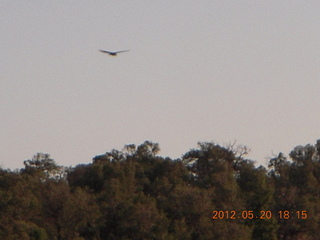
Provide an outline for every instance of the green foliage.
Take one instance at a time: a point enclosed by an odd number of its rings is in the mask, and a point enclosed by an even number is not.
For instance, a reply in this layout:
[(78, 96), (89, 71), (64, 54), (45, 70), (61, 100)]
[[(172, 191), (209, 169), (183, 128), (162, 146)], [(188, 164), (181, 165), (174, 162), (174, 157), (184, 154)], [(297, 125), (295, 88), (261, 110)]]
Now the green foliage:
[[(241, 192), (245, 201), (245, 209), (253, 211), (255, 215), (260, 216), (262, 211), (263, 212), (269, 211), (273, 210), (275, 204), (273, 198), (274, 190), (267, 177), (267, 170), (263, 167), (255, 168), (252, 161), (242, 161), (239, 167), (238, 177), (237, 181), (241, 189)], [(276, 239), (276, 231), (278, 227), (275, 218), (269, 219), (271, 220), (259, 219), (252, 221), (252, 219), (248, 220), (247, 223), (248, 225), (253, 227), (252, 239), (267, 240)]]
[(49, 154), (40, 153), (36, 153), (31, 160), (26, 160), (24, 161), (25, 169), (23, 169), (22, 173), (28, 174), (36, 176), (37, 175), (43, 182), (47, 179), (51, 179), (60, 180), (62, 177), (63, 173), (63, 169), (62, 167), (57, 165), (53, 159), (52, 158), (51, 159)]
[[(91, 164), (84, 164), (71, 168), (65, 168), (56, 164), (49, 154), (37, 153), (32, 159), (24, 161), (25, 167), (20, 172), (0, 169), (0, 239), (53, 240), (74, 240), (131, 239), (186, 240), (211, 239), (270, 240), (274, 239), (313, 240), (318, 239), (318, 230), (320, 226), (320, 139), (315, 145), (297, 146), (291, 151), (288, 158), (281, 153), (269, 161), (269, 171), (263, 167), (255, 167), (254, 162), (243, 157), (249, 150), (243, 146), (237, 147), (233, 146), (225, 147), (212, 143), (198, 143), (198, 149), (192, 149), (183, 155), (182, 160), (174, 160), (158, 156), (160, 149), (159, 145), (150, 141), (146, 141), (140, 145), (126, 145), (121, 151), (114, 149), (102, 155), (95, 156)], [(240, 217), (242, 211), (251, 211), (257, 216), (266, 211), (272, 212), (271, 219), (248, 219), (223, 217), (219, 219), (212, 219), (214, 211), (236, 211)], [(287, 219), (279, 217), (279, 212), (289, 211), (291, 217)], [(303, 210), (307, 215), (302, 215)]]

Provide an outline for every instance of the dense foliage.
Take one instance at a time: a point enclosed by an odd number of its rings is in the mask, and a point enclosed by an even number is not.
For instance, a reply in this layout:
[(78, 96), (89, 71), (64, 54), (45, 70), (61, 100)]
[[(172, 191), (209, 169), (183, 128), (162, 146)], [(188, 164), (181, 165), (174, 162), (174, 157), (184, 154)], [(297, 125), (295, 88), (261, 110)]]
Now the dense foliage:
[(242, 240), (255, 239), (264, 240), (281, 239), (302, 240), (320, 239), (317, 235), (320, 224), (320, 140), (314, 145), (298, 146), (293, 149), (287, 158), (282, 153), (269, 160), (269, 169), (262, 167), (255, 167), (253, 161), (243, 158), (248, 151), (246, 147), (222, 146), (212, 143), (199, 143), (198, 149), (192, 149), (179, 159), (162, 158), (157, 155), (160, 149), (158, 144), (147, 141), (138, 146), (128, 144), (122, 151), (116, 150), (94, 157), (92, 164), (85, 164), (70, 168), (60, 166), (47, 154), (38, 153), (32, 159), (24, 161), (25, 167), (19, 171), (0, 169), (0, 238), (9, 240), (13, 239), (52, 240), (85, 240), (111, 239), (126, 240), (133, 239), (142, 240), (146, 239), (173, 240), (218, 239), (222, 240), (237, 239)]

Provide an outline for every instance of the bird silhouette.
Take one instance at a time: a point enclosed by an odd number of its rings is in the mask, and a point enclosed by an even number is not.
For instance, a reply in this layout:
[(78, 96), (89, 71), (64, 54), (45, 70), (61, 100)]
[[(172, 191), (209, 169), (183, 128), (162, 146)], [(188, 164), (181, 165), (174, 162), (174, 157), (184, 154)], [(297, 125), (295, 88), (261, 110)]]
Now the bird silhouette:
[(117, 56), (118, 53), (126, 52), (130, 50), (128, 48), (128, 50), (114, 51), (115, 52), (112, 51), (100, 50), (100, 52), (106, 53), (112, 56)]

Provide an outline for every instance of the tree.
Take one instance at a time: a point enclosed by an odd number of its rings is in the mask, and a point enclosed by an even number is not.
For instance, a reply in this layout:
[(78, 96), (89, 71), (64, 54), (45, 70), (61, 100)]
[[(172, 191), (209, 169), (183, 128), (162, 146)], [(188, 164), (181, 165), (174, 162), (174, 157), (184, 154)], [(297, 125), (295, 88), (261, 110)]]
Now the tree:
[[(267, 172), (265, 168), (261, 166), (256, 169), (252, 161), (242, 161), (239, 164), (239, 170), (237, 180), (241, 190), (241, 194), (244, 199), (245, 203), (245, 209), (249, 210), (253, 212), (255, 216), (259, 216), (264, 213), (268, 211), (273, 212), (274, 208), (274, 197), (273, 199), (274, 190), (273, 186), (270, 181), (267, 177)], [(267, 240), (276, 239), (277, 223), (274, 217), (271, 217), (271, 219), (248, 219), (246, 222), (247, 225), (253, 227), (253, 230), (251, 239), (260, 240)]]
[[(184, 155), (182, 160), (186, 165), (190, 172), (193, 179), (193, 184), (201, 189), (205, 189), (210, 197), (213, 206), (211, 212), (214, 210), (223, 211), (235, 211), (240, 212), (244, 209), (244, 203), (241, 197), (241, 192), (236, 180), (237, 172), (237, 165), (241, 158), (242, 157), (236, 157), (235, 152), (231, 150), (212, 143), (198, 143), (200, 149), (193, 149)], [(240, 222), (233, 222), (228, 220), (224, 221), (215, 221), (214, 235), (206, 239), (230, 239), (241, 236), (241, 239), (247, 239), (251, 235), (251, 231), (249, 227)]]
[(41, 214), (41, 202), (38, 197), (41, 190), (37, 187), (39, 186), (37, 181), (32, 181), (35, 179), (28, 177), (26, 177), (17, 172), (4, 171), (0, 170), (0, 235), (1, 239), (24, 239), (45, 240), (49, 239), (46, 231), (43, 227), (39, 218)]
[(150, 141), (145, 141), (145, 142), (137, 147), (136, 153), (138, 157), (143, 158), (143, 157), (150, 158), (155, 157), (155, 156), (160, 150), (159, 144), (158, 143), (154, 143)]
[(193, 149), (184, 155), (183, 156), (183, 161), (191, 173), (191, 175), (194, 179), (195, 183), (200, 187), (208, 189), (214, 189), (216, 193), (213, 199), (214, 203), (219, 207), (225, 207), (225, 203), (229, 203), (227, 205), (235, 204), (236, 207), (238, 202), (237, 200), (238, 188), (235, 177), (236, 173), (235, 165), (234, 164), (237, 159), (232, 151), (215, 144), (211, 143), (198, 143), (200, 149)]
[(98, 206), (93, 195), (80, 188), (76, 188), (69, 196), (63, 204), (58, 220), (61, 227), (61, 235), (63, 239), (73, 239), (77, 236), (83, 237), (84, 239), (89, 240), (97, 239), (99, 236), (99, 226), (98, 221), (101, 220), (101, 214)]
[(275, 187), (274, 202), (275, 200), (275, 212), (279, 212), (288, 211), (291, 215), (297, 212), (306, 211), (309, 215), (309, 217), (302, 219), (294, 215), (286, 219), (282, 218), (278, 220), (279, 227), (278, 232), (278, 239), (313, 239), (316, 234), (320, 221), (319, 215), (320, 211), (320, 201), (319, 197), (320, 193), (319, 157), (319, 139), (315, 147), (309, 144), (305, 146), (296, 146), (290, 153), (289, 155), (293, 161), (289, 161), (280, 153), (278, 157), (271, 159), (269, 165), (272, 169), (270, 175)]
[[(297, 146), (290, 153), (288, 158), (282, 152), (269, 160), (269, 171), (263, 167), (255, 167), (253, 160), (243, 158), (248, 151), (247, 147), (231, 145), (225, 147), (212, 143), (198, 143), (198, 149), (192, 149), (183, 155), (182, 159), (174, 160), (157, 155), (160, 149), (159, 145), (150, 141), (146, 141), (140, 145), (128, 144), (121, 150), (114, 149), (94, 158), (92, 163), (79, 165), (68, 169), (56, 164), (49, 154), (37, 153), (32, 159), (24, 161), (25, 168), (14, 172), (0, 168), (0, 239), (53, 240), (82, 240), (119, 239), (123, 240), (134, 239), (166, 239), (170, 240), (181, 239), (191, 240), (200, 239), (219, 239), (223, 240), (234, 239), (245, 240), (249, 239), (260, 240), (272, 239), (287, 240), (317, 240), (320, 223), (320, 139), (315, 145)], [(272, 211), (272, 219), (242, 219), (242, 212), (252, 211), (255, 216), (260, 216), (261, 212)], [(213, 219), (214, 211), (223, 212), (218, 219)], [(230, 219), (231, 211), (237, 212), (236, 219)]]
[(31, 160), (26, 160), (24, 161), (25, 169), (22, 170), (22, 173), (26, 173), (32, 175), (37, 176), (43, 180), (48, 179), (52, 179), (59, 180), (63, 177), (64, 169), (60, 166), (56, 164), (54, 160), (50, 158), (50, 154), (40, 153), (36, 153)]

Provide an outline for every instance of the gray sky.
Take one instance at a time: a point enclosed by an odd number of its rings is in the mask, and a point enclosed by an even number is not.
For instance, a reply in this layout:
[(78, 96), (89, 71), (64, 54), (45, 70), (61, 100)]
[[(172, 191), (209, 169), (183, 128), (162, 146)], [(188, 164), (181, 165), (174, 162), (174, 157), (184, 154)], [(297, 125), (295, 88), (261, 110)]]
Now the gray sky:
[[(198, 141), (213, 141), (222, 145), (237, 140), (238, 144), (247, 145), (252, 151), (248, 157), (264, 165), (267, 158), (282, 151), (286, 154), (297, 145), (314, 144), (319, 137), (320, 103), (320, 24), (320, 1), (252, 1), (178, 0), (149, 1), (145, 0), (99, 1), (12, 1), (0, 1), (0, 23), (1, 29), (0, 52), (0, 165), (5, 168), (22, 168), (24, 160), (29, 159), (37, 152), (50, 153), (57, 163), (67, 166), (82, 163), (90, 163), (93, 157), (115, 148), (120, 150), (126, 144), (140, 144), (146, 140), (160, 143), (160, 155), (177, 158), (196, 146)], [(121, 53), (116, 58), (100, 53), (99, 49), (114, 50), (131, 49), (126, 53)]]

